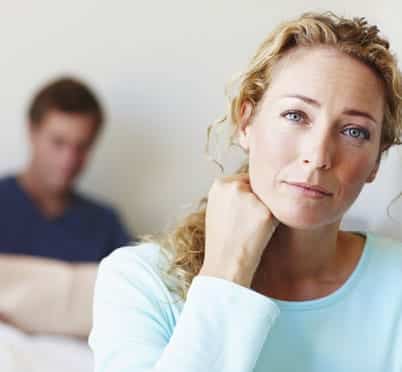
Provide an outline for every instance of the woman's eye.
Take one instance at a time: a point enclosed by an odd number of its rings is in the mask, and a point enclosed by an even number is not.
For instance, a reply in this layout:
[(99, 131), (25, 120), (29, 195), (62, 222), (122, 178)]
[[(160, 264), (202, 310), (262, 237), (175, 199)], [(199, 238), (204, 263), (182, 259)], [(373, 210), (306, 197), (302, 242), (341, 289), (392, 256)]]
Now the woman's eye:
[(283, 116), (287, 119), (295, 122), (299, 122), (303, 120), (304, 119), (304, 115), (302, 113), (295, 111), (291, 111), (283, 114)]
[(344, 131), (345, 134), (346, 132), (349, 136), (354, 138), (368, 140), (370, 137), (369, 131), (365, 129), (354, 127), (350, 128), (346, 128)]

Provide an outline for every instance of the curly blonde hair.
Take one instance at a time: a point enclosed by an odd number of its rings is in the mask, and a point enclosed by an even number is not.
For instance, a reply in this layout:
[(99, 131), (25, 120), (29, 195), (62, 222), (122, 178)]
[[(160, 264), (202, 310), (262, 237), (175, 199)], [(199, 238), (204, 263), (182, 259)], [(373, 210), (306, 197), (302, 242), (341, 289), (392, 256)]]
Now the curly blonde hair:
[[(349, 19), (337, 16), (332, 13), (328, 12), (323, 14), (311, 13), (306, 13), (294, 20), (282, 23), (265, 39), (258, 49), (245, 72), (232, 82), (232, 86), (237, 83), (239, 91), (233, 97), (229, 97), (229, 107), (226, 115), (208, 128), (208, 143), (212, 131), (215, 127), (228, 123), (232, 130), (231, 144), (233, 144), (241, 113), (241, 107), (244, 102), (251, 102), (254, 112), (270, 83), (272, 70), (275, 65), (288, 51), (297, 47), (305, 47), (326, 46), (334, 48), (362, 62), (370, 67), (384, 83), (385, 97), (385, 105), (381, 139), (380, 156), (393, 145), (400, 144), (401, 128), (402, 98), (401, 74), (398, 68), (396, 58), (390, 51), (388, 41), (379, 36), (379, 29), (374, 25), (369, 25), (364, 18), (357, 18)], [(169, 266), (164, 270), (163, 275), (173, 280), (174, 285), (172, 289), (184, 300), (193, 278), (200, 272), (204, 257), (205, 229), (205, 217), (207, 198), (202, 198), (198, 210), (184, 218), (174, 229), (159, 237), (148, 237), (143, 240), (157, 242), (168, 258)], [(248, 166), (247, 161), (236, 173), (248, 172)]]

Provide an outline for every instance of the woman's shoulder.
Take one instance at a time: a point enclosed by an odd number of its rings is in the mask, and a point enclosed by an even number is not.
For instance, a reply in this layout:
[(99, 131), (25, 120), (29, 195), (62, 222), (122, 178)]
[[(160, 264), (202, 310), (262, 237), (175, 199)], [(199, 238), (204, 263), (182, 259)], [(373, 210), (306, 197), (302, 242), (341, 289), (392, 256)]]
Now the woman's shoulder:
[(144, 242), (134, 245), (121, 247), (114, 251), (101, 261), (97, 278), (98, 288), (106, 288), (119, 290), (125, 288), (129, 289), (135, 287), (143, 292), (148, 292), (149, 295), (162, 294), (166, 297), (168, 291), (162, 273), (168, 261), (159, 244), (151, 242)]
[(104, 264), (118, 266), (125, 266), (128, 264), (137, 266), (146, 267), (158, 272), (166, 268), (170, 261), (171, 255), (170, 251), (163, 249), (161, 245), (154, 241), (142, 241), (134, 244), (121, 247), (115, 250), (102, 260), (101, 265)]
[(399, 272), (402, 277), (402, 242), (398, 240), (380, 234), (367, 232), (366, 235), (367, 236), (366, 245), (369, 250), (369, 253), (371, 257), (370, 261), (378, 267), (382, 267), (387, 270), (392, 270), (393, 268), (395, 272)]
[(115, 250), (102, 260), (102, 264), (106, 263), (109, 265), (118, 265), (125, 264), (129, 263), (137, 265), (147, 265), (156, 268), (160, 260), (162, 255), (161, 248), (157, 243), (151, 242), (142, 242), (134, 245), (130, 245), (121, 247)]
[(402, 254), (402, 241), (400, 241), (390, 237), (376, 233), (370, 232), (366, 232), (367, 244), (373, 249), (382, 253), (390, 255), (401, 256)]

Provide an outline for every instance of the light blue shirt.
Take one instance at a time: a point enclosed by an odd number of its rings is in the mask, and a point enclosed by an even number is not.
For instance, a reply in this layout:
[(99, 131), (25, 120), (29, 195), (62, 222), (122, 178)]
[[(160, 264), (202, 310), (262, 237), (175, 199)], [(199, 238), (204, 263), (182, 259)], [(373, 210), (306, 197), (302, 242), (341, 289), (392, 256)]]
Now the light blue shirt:
[(222, 279), (197, 275), (191, 284), (185, 304), (170, 291), (161, 277), (159, 268), (164, 262), (158, 246), (150, 243), (119, 249), (102, 261), (97, 279), (94, 302), (94, 325), (90, 337), (90, 345), (95, 354), (95, 372), (305, 372), (402, 372), (402, 243), (367, 233), (367, 238), (361, 258), (353, 273), (343, 285), (330, 295), (316, 300), (291, 302), (271, 299), (252, 290)]

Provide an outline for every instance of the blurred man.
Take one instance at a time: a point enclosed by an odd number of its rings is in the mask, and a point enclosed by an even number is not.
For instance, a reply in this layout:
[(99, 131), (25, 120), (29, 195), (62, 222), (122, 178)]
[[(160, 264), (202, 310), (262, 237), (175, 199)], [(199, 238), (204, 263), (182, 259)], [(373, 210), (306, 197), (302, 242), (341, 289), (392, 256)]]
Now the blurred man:
[(87, 164), (88, 157), (103, 124), (103, 114), (99, 102), (91, 90), (81, 82), (67, 77), (52, 82), (40, 90), (33, 99), (28, 111), (28, 125), (31, 148), (31, 156), (27, 168), (17, 175), (10, 176), (0, 179), (0, 253), (31, 255), (57, 259), (72, 262), (97, 262), (117, 247), (127, 244), (131, 239), (127, 231), (121, 223), (115, 211), (76, 192), (74, 188), (75, 182)]
[(76, 192), (74, 188), (75, 181), (85, 168), (90, 153), (103, 125), (103, 114), (99, 102), (89, 88), (77, 80), (64, 78), (52, 82), (40, 90), (32, 100), (28, 113), (28, 124), (31, 154), (27, 167), (18, 174), (0, 179), (0, 323), (6, 323), (27, 332), (40, 333), (51, 333), (83, 337), (88, 335), (92, 322), (92, 299), (98, 261), (115, 249), (130, 242), (130, 236), (120, 221), (115, 211)]

